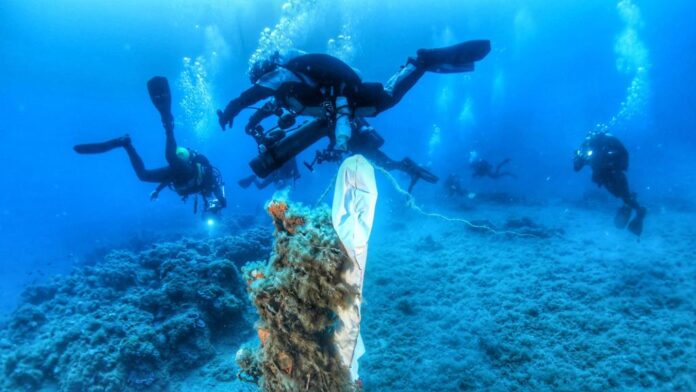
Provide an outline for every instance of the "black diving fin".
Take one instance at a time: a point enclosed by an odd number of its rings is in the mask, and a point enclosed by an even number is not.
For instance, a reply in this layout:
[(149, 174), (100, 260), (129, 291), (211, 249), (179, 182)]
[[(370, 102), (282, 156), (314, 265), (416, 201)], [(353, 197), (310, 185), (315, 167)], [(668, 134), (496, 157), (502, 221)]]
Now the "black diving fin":
[(173, 116), (171, 112), (171, 93), (168, 81), (165, 77), (160, 76), (156, 76), (147, 81), (147, 89), (153, 104), (161, 115), (162, 120), (165, 125), (173, 123)]
[(637, 236), (641, 235), (643, 231), (643, 224), (647, 211), (645, 207), (640, 207), (637, 211), (636, 216), (628, 225), (628, 230), (632, 233)]
[(418, 180), (423, 180), (429, 183), (436, 183), (439, 181), (439, 177), (422, 167), (417, 164), (409, 158), (405, 158), (400, 162), (403, 166), (404, 170), (411, 178), (411, 182), (409, 186), (408, 191), (410, 193)]
[(130, 137), (127, 135), (121, 137), (109, 140), (104, 142), (98, 143), (78, 144), (73, 147), (74, 151), (80, 154), (98, 154), (107, 152), (116, 148), (128, 146), (131, 142)]
[(622, 229), (626, 228), (630, 218), (632, 210), (630, 206), (624, 205), (617, 210), (614, 221), (615, 225), (618, 229)]
[(475, 62), (483, 59), (490, 53), (491, 45), (489, 40), (472, 40), (447, 47), (431, 49), (418, 49), (416, 62), (427, 69), (428, 71), (442, 73), (453, 73), (473, 71)]

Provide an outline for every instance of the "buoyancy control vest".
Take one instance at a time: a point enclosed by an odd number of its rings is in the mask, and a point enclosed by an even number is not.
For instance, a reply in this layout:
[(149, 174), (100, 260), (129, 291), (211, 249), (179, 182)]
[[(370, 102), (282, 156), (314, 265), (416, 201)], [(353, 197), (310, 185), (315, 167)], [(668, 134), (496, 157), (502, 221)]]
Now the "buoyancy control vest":
[(191, 176), (187, 179), (183, 181), (175, 181), (171, 183), (172, 189), (180, 195), (184, 196), (207, 191), (207, 188), (211, 187), (211, 182), (214, 181), (213, 176), (214, 169), (206, 157), (193, 150), (189, 150), (191, 154), (189, 165), (192, 165)]

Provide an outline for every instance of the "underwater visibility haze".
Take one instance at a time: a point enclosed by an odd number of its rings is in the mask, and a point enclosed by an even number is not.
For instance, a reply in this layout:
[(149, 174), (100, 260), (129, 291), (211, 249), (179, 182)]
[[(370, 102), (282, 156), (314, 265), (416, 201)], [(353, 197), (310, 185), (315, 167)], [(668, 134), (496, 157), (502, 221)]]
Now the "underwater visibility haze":
[[(0, 391), (474, 391), (696, 391), (696, 76), (696, 11), (689, 1), (609, 0), (567, 1), (525, 0), (259, 0), (29, 1), (5, 0), (0, 5), (0, 179)], [(259, 129), (246, 125), (263, 112), (269, 110)], [(273, 166), (286, 153), (289, 164)]]

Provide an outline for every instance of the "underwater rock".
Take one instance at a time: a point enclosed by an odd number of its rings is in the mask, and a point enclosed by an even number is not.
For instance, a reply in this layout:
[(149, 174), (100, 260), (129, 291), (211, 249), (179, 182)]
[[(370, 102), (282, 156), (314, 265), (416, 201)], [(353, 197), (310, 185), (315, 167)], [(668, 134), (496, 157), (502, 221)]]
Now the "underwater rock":
[(352, 302), (356, 290), (344, 282), (340, 274), (351, 261), (343, 249), (331, 223), (330, 213), (326, 207), (313, 210), (283, 201), (273, 201), (267, 206), (276, 227), (274, 250), (268, 263), (250, 263), (243, 267), (244, 279), (249, 284), (249, 295), (260, 316), (256, 326), (261, 343), (257, 350), (244, 345), (238, 352), (236, 360), (241, 369), (240, 378), (259, 384), (262, 391), (352, 391), (349, 373), (334, 348), (332, 338), (336, 320), (335, 314), (338, 308)]
[(251, 327), (242, 316), (244, 310), (244, 285), (237, 265), (267, 257), (270, 251), (270, 234), (263, 240), (264, 231), (250, 230), (244, 235), (198, 240), (186, 239), (169, 243), (159, 243), (142, 252), (112, 251), (100, 261), (81, 266), (65, 277), (56, 277), (47, 284), (27, 288), (21, 297), (23, 302), (0, 328), (0, 371), (3, 375), (0, 390), (40, 390), (50, 385), (62, 391), (156, 391), (169, 389), (171, 376), (201, 367), (216, 357), (215, 341), (236, 338)]

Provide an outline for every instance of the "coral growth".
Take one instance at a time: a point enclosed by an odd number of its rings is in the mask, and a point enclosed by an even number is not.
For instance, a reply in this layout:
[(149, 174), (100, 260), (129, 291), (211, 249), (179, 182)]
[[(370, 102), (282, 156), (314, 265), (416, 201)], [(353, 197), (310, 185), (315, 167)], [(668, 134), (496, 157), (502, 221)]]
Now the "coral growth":
[(261, 347), (255, 351), (245, 346), (237, 353), (237, 362), (243, 370), (242, 378), (257, 382), (263, 391), (342, 391), (351, 389), (349, 374), (333, 347), (332, 336), (336, 321), (335, 312), (354, 298), (355, 290), (341, 278), (341, 273), (349, 261), (332, 227), (329, 212), (326, 208), (311, 210), (294, 204), (290, 205), (283, 201), (273, 201), (268, 208), (276, 226), (274, 250), (268, 263), (251, 263), (243, 267), (244, 279), (248, 282), (250, 297), (260, 317), (257, 326)]
[(273, 220), (277, 231), (284, 231), (290, 234), (294, 234), (298, 226), (304, 225), (304, 219), (302, 216), (292, 215), (288, 215), (288, 206), (286, 202), (274, 200), (268, 204), (267, 209)]
[(215, 342), (232, 339), (237, 341), (249, 325), (242, 316), (246, 308), (243, 301), (244, 285), (237, 266), (251, 260), (265, 257), (269, 254), (270, 234), (265, 231), (250, 230), (244, 236), (160, 243), (138, 254), (124, 251), (112, 251), (101, 261), (77, 269), (67, 277), (57, 277), (48, 284), (27, 288), (23, 295), (23, 303), (0, 331), (1, 390), (38, 390), (52, 384), (62, 391), (95, 391), (164, 390), (170, 389), (171, 375), (182, 373), (206, 364), (216, 356)]

